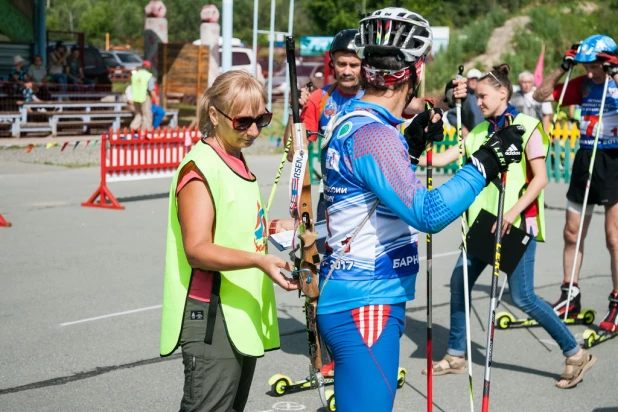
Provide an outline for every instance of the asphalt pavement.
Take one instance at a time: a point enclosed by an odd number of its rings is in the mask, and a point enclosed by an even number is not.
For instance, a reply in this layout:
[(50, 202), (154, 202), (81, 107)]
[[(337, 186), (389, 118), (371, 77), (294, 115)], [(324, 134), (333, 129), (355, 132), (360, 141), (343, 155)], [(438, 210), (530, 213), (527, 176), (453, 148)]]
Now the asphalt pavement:
[[(99, 172), (97, 167), (70, 169), (58, 166), (5, 161), (0, 162), (0, 211), (14, 226), (0, 229), (0, 411), (178, 411), (183, 381), (183, 367), (178, 354), (162, 359), (158, 353), (169, 179), (111, 183), (110, 189), (127, 209), (121, 211), (86, 208), (79, 206), (97, 189)], [(590, 350), (599, 360), (576, 389), (560, 390), (553, 386), (565, 365), (560, 349), (541, 328), (515, 330), (496, 330), (491, 381), (491, 411), (558, 411), (603, 412), (618, 411), (615, 377), (618, 366), (618, 338)], [(267, 382), (270, 376), (279, 372), (300, 380), (308, 374), (308, 361), (301, 298), (277, 288), (282, 350), (269, 353), (258, 364), (246, 412), (322, 410), (316, 391), (307, 391), (275, 398)], [(426, 411), (426, 377), (419, 372), (425, 367), (426, 301), (425, 259), (417, 283), (417, 299), (408, 303), (405, 334), (401, 340), (400, 365), (408, 371), (405, 385), (397, 393), (394, 411)], [(566, 185), (550, 183), (546, 193), (548, 242), (538, 245), (535, 280), (537, 295), (550, 302), (557, 299), (562, 278), (562, 238)], [(433, 289), (434, 359), (442, 358), (447, 345), (449, 318), (449, 278), (457, 257), (460, 240), (459, 221), (434, 237)], [(605, 246), (603, 214), (595, 213), (590, 229), (580, 283), (584, 306), (597, 310), (597, 324), (607, 311), (607, 296), (612, 288), (609, 273), (610, 258)], [(480, 412), (491, 274), (487, 268), (472, 294), (473, 385), (475, 410)], [(470, 411), (467, 374), (434, 377), (433, 411), (454, 412)], [(247, 159), (267, 200), (279, 161), (279, 156), (252, 156)], [(286, 168), (269, 217), (286, 217), (289, 170)], [(514, 307), (506, 290), (503, 308), (519, 316), (523, 313)], [(579, 325), (569, 327), (579, 340), (586, 327)], [(436, 177), (433, 182), (437, 187), (446, 178)], [(422, 241), (421, 256), (425, 255)]]

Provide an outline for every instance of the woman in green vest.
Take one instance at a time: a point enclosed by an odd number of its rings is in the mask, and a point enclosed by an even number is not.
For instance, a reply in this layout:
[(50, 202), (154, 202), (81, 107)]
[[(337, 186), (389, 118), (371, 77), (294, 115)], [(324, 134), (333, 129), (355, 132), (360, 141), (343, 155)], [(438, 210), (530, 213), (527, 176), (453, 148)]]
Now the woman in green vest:
[[(566, 359), (566, 368), (556, 385), (559, 389), (576, 386), (596, 360), (593, 356), (582, 350), (573, 336), (548, 304), (534, 294), (534, 266), (537, 241), (545, 241), (544, 197), (543, 190), (548, 182), (545, 161), (549, 145), (549, 139), (538, 120), (529, 116), (518, 113), (514, 107), (508, 103), (512, 94), (512, 85), (508, 77), (510, 66), (503, 64), (482, 76), (479, 80), (476, 92), (479, 106), (485, 118), (484, 122), (475, 127), (465, 139), (465, 152), (467, 157), (481, 146), (493, 132), (506, 125), (517, 124), (525, 126), (526, 132), (523, 136), (525, 154), (520, 164), (511, 164), (508, 170), (502, 232), (509, 233), (512, 226), (522, 228), (533, 237), (525, 253), (508, 279), (511, 297), (516, 306), (541, 325), (559, 345)], [(451, 323), (447, 353), (441, 361), (434, 362), (433, 374), (437, 376), (453, 373), (467, 373), (465, 358), (466, 346), (466, 333), (463, 270), (463, 260), (461, 255), (453, 271), (450, 283), (451, 291)], [(471, 226), (482, 208), (497, 216), (498, 190), (495, 185), (488, 185), (466, 212), (468, 225)], [(469, 288), (472, 288), (487, 264), (468, 254), (468, 268)], [(457, 160), (459, 149), (455, 146), (444, 152), (433, 156), (433, 167), (442, 167)]]
[[(172, 181), (169, 202), (169, 216), (162, 312), (160, 356), (170, 356), (180, 345), (182, 349), (185, 381), (180, 411), (242, 411), (247, 400), (257, 357), (263, 356), (265, 351), (279, 349), (279, 336), (273, 282), (287, 290), (299, 289), (297, 282), (283, 275), (280, 270), (291, 270), (290, 264), (275, 256), (266, 254), (268, 227), (258, 183), (246, 164), (241, 150), (252, 145), (263, 127), (269, 124), (273, 114), (265, 109), (266, 94), (260, 83), (249, 74), (241, 71), (229, 71), (217, 78), (201, 99), (199, 110), (199, 126), (204, 137), (183, 159)], [(287, 219), (274, 224), (274, 231), (293, 228), (293, 220)]]

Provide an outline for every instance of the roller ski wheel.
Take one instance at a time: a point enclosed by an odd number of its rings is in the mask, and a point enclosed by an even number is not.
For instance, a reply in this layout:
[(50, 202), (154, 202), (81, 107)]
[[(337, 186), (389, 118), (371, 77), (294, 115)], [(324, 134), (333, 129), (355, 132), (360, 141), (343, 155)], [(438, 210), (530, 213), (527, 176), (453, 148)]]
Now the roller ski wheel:
[(517, 320), (511, 314), (503, 312), (500, 312), (496, 317), (496, 325), (498, 329), (507, 329)]
[(283, 375), (277, 374), (270, 378), (268, 383), (271, 385), (271, 389), (273, 394), (278, 397), (284, 395), (292, 384), (291, 379), (288, 377)]
[(583, 342), (582, 346), (585, 350), (598, 345), (617, 336), (618, 336), (618, 331), (610, 332), (611, 331), (600, 330), (598, 333), (593, 330), (589, 329), (584, 332), (583, 337)]
[(405, 383), (406, 379), (407, 370), (405, 368), (399, 367), (398, 373), (397, 384), (397, 389), (399, 389), (403, 387)]
[[(278, 397), (290, 393), (317, 388), (317, 383), (313, 381), (310, 377), (297, 381), (293, 381), (287, 375), (277, 374), (271, 377), (268, 382), (274, 395)], [(325, 385), (332, 385), (334, 382), (334, 377), (324, 377)]]
[(618, 292), (611, 292), (608, 298), (609, 302), (609, 306), (607, 314), (600, 324), (600, 328), (598, 332), (589, 329), (584, 332), (583, 337), (584, 341), (582, 346), (585, 348), (590, 348), (615, 337), (618, 335)]
[(328, 390), (326, 391), (327, 405), (327, 409), (330, 411), (336, 411), (335, 398), (334, 391), (332, 390)]
[[(516, 319), (513, 315), (503, 312), (496, 315), (496, 327), (499, 329), (520, 328), (529, 327), (536, 327), (540, 324), (535, 320), (530, 318), (524, 319)], [(592, 309), (585, 309), (580, 312), (569, 316), (565, 322), (563, 315), (559, 319), (567, 325), (583, 324), (588, 325), (594, 323), (596, 311)]]
[(589, 325), (593, 324), (595, 319), (595, 313), (597, 312), (591, 309), (586, 309), (583, 314), (583, 324), (588, 325)]

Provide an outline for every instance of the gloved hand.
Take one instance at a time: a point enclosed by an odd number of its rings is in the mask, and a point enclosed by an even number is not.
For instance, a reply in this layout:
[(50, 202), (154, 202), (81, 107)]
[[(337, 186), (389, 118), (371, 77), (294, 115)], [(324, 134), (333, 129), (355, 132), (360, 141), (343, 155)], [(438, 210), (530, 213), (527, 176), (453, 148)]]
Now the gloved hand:
[(462, 78), (449, 81), (445, 87), (445, 95), (443, 101), (447, 104), (449, 108), (454, 108), (456, 105), (456, 99), (461, 99), (462, 104), (464, 102), (467, 96), (467, 79)]
[(578, 44), (573, 44), (570, 49), (568, 49), (565, 53), (563, 57), (563, 60), (560, 67), (562, 68), (565, 72), (569, 70), (569, 68), (575, 65), (576, 63), (574, 59), (580, 46), (579, 42)]
[(618, 74), (618, 56), (613, 54), (605, 53), (600, 53), (596, 56), (599, 61), (603, 62), (603, 67), (605, 72), (612, 77)]
[[(432, 109), (428, 109), (414, 117), (412, 121), (405, 131), (404, 136), (408, 144), (412, 164), (418, 164), (420, 156), (425, 149), (428, 142), (438, 142), (443, 140), (444, 134), (443, 111), (437, 107)], [(432, 122), (435, 115), (440, 115), (439, 120)]]
[(491, 135), (487, 141), (468, 159), (468, 163), (472, 163), (486, 179), (486, 185), (497, 177), (499, 173), (506, 171), (511, 163), (519, 163), (523, 155), (523, 135), (526, 129), (521, 125), (512, 125), (498, 131)]

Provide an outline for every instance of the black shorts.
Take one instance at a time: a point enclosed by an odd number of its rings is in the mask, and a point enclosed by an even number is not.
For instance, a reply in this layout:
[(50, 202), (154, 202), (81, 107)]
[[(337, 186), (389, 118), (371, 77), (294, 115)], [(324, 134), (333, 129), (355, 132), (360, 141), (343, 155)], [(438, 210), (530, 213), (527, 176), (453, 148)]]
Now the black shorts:
[[(587, 204), (606, 205), (612, 205), (618, 202), (618, 149), (606, 149), (604, 150), (597, 150), (593, 171), (591, 185)], [(573, 165), (571, 180), (567, 194), (567, 199), (573, 203), (583, 204), (588, 176), (588, 172), (592, 155), (592, 149), (579, 149), (576, 153)]]

